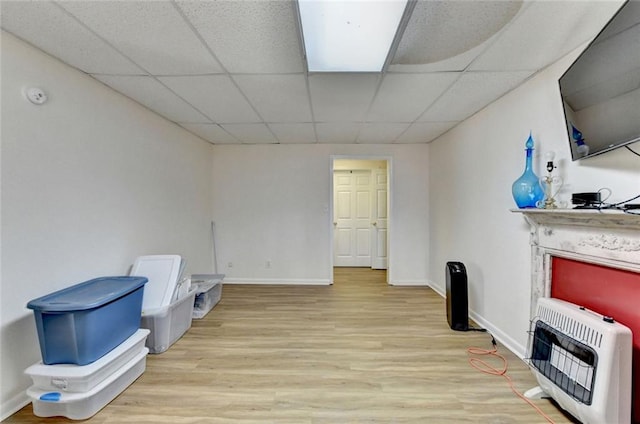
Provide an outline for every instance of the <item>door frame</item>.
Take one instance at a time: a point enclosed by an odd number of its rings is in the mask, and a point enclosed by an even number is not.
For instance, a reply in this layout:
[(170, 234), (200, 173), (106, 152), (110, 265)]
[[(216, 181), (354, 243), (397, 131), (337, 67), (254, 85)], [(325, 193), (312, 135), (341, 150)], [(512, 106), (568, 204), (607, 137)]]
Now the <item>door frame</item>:
[(331, 284), (333, 284), (334, 256), (334, 227), (333, 223), (334, 203), (333, 199), (334, 193), (334, 162), (337, 160), (385, 160), (387, 163), (387, 207), (388, 211), (387, 224), (387, 264), (386, 281), (388, 285), (393, 280), (392, 267), (393, 263), (392, 258), (392, 245), (393, 233), (392, 235), (393, 204), (393, 165), (392, 156), (388, 155), (331, 155), (329, 166), (329, 202), (327, 224), (329, 235), (329, 272)]

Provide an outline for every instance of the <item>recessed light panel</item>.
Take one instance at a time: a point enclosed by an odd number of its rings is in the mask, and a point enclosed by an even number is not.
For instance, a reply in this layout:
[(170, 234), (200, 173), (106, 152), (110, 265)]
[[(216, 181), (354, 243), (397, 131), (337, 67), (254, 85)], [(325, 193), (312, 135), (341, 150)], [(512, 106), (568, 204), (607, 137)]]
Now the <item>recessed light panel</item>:
[(298, 0), (303, 35), (309, 72), (381, 72), (405, 9), (407, 0)]

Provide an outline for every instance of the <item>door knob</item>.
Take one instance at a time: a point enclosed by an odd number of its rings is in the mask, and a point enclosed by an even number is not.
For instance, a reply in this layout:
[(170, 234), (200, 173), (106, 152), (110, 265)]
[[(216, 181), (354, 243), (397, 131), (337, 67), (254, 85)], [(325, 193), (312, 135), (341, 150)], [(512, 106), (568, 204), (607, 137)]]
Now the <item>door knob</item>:
[(372, 224), (373, 226), (377, 226), (377, 222), (373, 222)]

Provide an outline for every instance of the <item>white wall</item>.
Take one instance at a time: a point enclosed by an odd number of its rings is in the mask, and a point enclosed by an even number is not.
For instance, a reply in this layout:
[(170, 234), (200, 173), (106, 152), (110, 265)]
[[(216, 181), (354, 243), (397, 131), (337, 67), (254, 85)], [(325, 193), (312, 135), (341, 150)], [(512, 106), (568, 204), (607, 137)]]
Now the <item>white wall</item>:
[(432, 286), (442, 293), (445, 289), (445, 265), (447, 261), (462, 261), (467, 267), (469, 286), (470, 308), (473, 317), (492, 330), (518, 354), (524, 355), (527, 337), (530, 290), (530, 251), (528, 226), (521, 215), (508, 211), (516, 206), (511, 194), (511, 185), (524, 171), (524, 144), (531, 130), (536, 143), (535, 159), (537, 176), (542, 176), (544, 152), (555, 150), (559, 174), (567, 181), (559, 196), (561, 200), (568, 201), (572, 192), (595, 191), (605, 186), (614, 191), (610, 201), (620, 201), (640, 194), (640, 159), (622, 148), (584, 161), (571, 162), (568, 137), (565, 132), (563, 113), (557, 80), (577, 54), (577, 50), (504, 97), (492, 104), (432, 143), (429, 158), (430, 184), (430, 249), (429, 274)]
[[(225, 282), (327, 284), (333, 279), (330, 267), (332, 219), (330, 215), (331, 175), (331, 158), (335, 155), (369, 155), (390, 158), (392, 179), (391, 184), (392, 208), (390, 212), (390, 282), (394, 284), (427, 284), (428, 236), (427, 145), (317, 145), (214, 146), (213, 183), (213, 213), (216, 224), (216, 242), (219, 272), (226, 274)], [(271, 268), (265, 269), (266, 260), (271, 261)]]
[[(210, 222), (211, 218), (211, 145), (172, 124), (90, 78), (3, 32), (2, 37), (2, 194), (1, 347), (1, 419), (26, 402), (24, 391), (30, 383), (22, 371), (41, 358), (32, 313), (26, 307), (27, 301), (62, 288), (97, 276), (126, 274), (137, 256), (145, 254), (175, 253), (187, 258), (189, 271), (211, 272)], [(21, 89), (29, 85), (39, 86), (49, 93), (49, 101), (40, 107), (24, 100)]]

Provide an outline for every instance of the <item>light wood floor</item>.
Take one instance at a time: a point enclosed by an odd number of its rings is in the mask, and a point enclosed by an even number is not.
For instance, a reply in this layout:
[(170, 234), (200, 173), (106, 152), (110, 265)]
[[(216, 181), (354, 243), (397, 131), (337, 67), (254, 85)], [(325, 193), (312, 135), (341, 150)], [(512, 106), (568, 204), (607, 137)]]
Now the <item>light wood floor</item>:
[[(148, 356), (146, 372), (115, 400), (87, 422), (92, 423), (319, 423), (513, 423), (532, 424), (547, 422), (510, 391), (504, 378), (480, 373), (468, 364), (466, 347), (492, 348), (487, 334), (453, 332), (447, 325), (444, 300), (430, 289), (422, 287), (391, 287), (384, 283), (385, 273), (364, 268), (338, 268), (333, 286), (224, 286), (221, 301), (203, 320), (195, 320), (186, 335), (164, 353)], [(499, 351), (509, 358), (509, 374), (521, 392), (536, 384), (527, 366), (501, 346)], [(7, 423), (59, 423), (72, 421), (60, 418), (36, 418), (29, 405), (8, 419)], [(558, 423), (574, 422), (547, 400), (538, 400), (537, 404)]]

